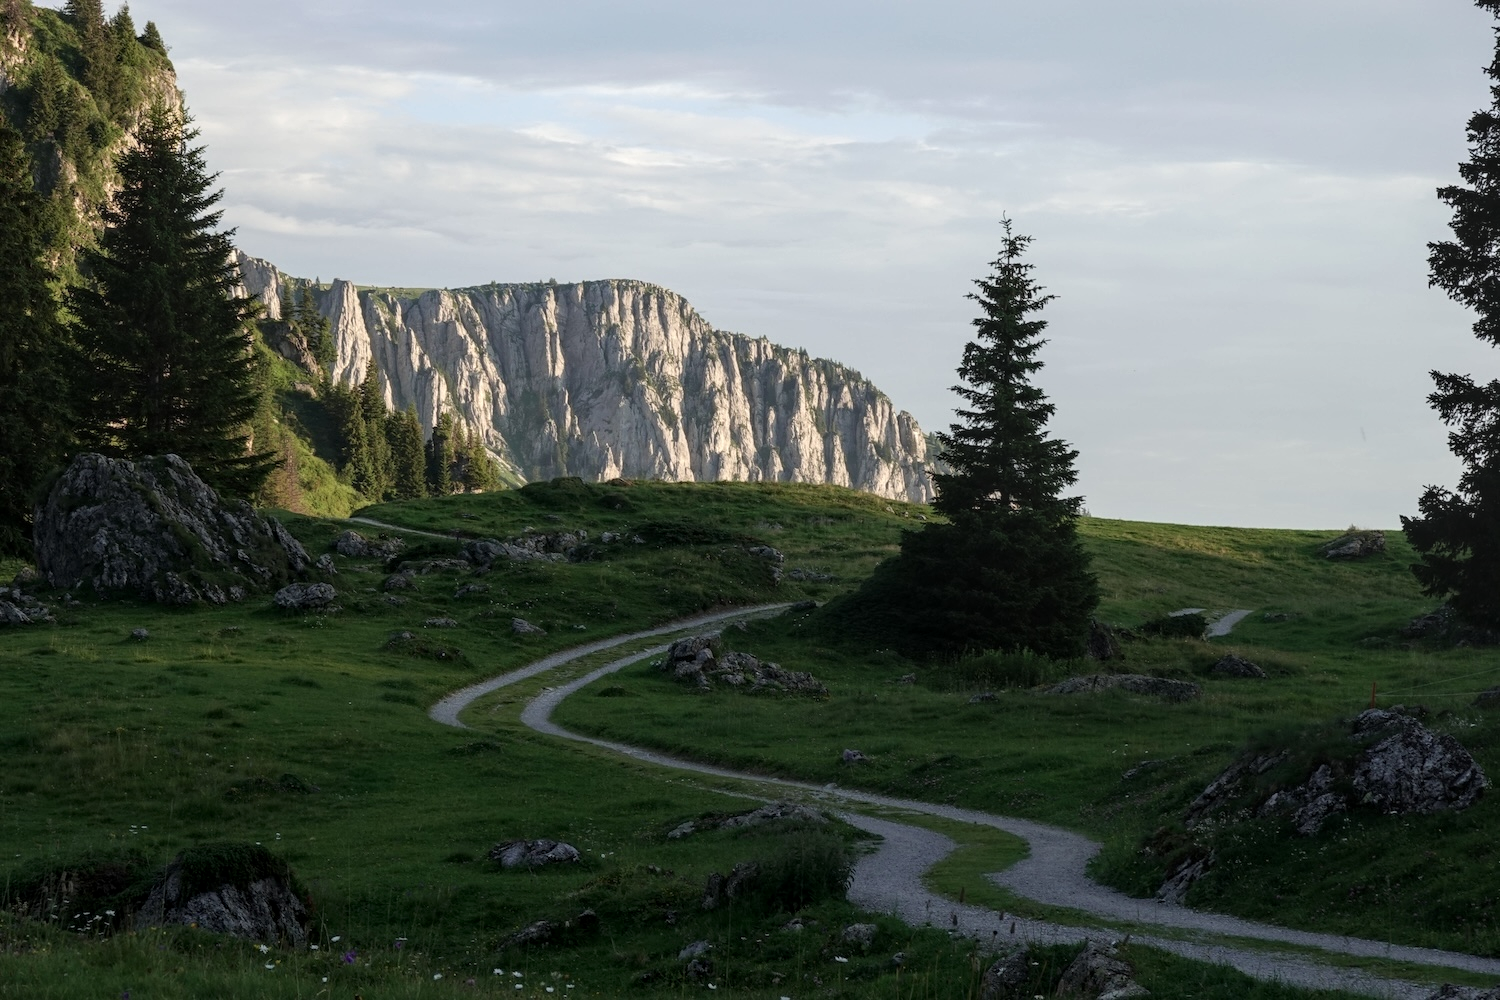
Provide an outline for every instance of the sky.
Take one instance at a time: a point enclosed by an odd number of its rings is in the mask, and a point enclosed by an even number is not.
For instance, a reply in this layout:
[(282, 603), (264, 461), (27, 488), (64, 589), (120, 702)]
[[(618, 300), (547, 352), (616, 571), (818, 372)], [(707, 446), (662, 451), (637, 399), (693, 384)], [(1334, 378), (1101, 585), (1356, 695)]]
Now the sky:
[(948, 0), (729, 4), (709, 0), (519, 3), (508, 0), (261, 0), (251, 9), (192, 0), (135, 0), (136, 25), (155, 20), (167, 42), (241, 248), (299, 276), (414, 287), (635, 277), (677, 290), (713, 325), (834, 358), (862, 372), (931, 431), (953, 420), (955, 370), (977, 310), (965, 297), (997, 254), (1002, 216), (1030, 237), (1035, 277), (1054, 296), (1038, 382), (1057, 406), (1050, 429), (1078, 450), (1079, 491), (1094, 516), (1184, 523), (1307, 528), (1396, 527), (1428, 483), (1453, 486), (1460, 470), (1426, 401), (1432, 368), (1494, 379), (1500, 358), (1470, 335), (1470, 316), (1427, 283), (1426, 244), (1450, 235), (1435, 188), (1456, 181), (1469, 115), (1490, 101), (1483, 69), (1495, 49), (1489, 17), (1464, 0)]

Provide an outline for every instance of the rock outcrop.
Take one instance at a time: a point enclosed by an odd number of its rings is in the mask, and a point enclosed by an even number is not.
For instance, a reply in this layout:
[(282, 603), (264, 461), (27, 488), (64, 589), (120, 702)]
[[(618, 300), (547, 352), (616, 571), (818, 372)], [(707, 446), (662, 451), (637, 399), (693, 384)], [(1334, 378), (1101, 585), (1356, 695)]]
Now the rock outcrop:
[(580, 861), (580, 852), (570, 844), (548, 839), (538, 839), (534, 840), (516, 839), (496, 845), (489, 853), (490, 859), (497, 862), (505, 869), (522, 867), (533, 868), (554, 864), (576, 863)]
[(1318, 763), (1297, 780), (1277, 787), (1269, 781), (1256, 781), (1292, 759), (1291, 751), (1267, 751), (1242, 757), (1213, 780), (1189, 806), (1184, 822), (1191, 829), (1211, 817), (1234, 818), (1287, 816), (1298, 835), (1315, 835), (1329, 818), (1355, 807), (1370, 807), (1387, 814), (1424, 814), (1464, 809), (1477, 802), (1490, 783), (1480, 766), (1458, 741), (1446, 733), (1436, 733), (1411, 716), (1398, 712), (1370, 708), (1355, 719), (1350, 728), (1350, 755)]
[(1386, 552), (1386, 542), (1384, 532), (1377, 530), (1364, 530), (1352, 529), (1340, 537), (1322, 546), (1324, 557), (1330, 559), (1360, 559)]
[[(858, 373), (836, 363), (748, 337), (715, 330), (678, 294), (640, 281), (610, 280), (575, 283), (498, 284), (409, 295), (359, 288), (343, 280), (312, 291), (337, 346), (331, 377), (350, 384), (361, 381), (372, 358), (380, 370), (387, 402), (396, 410), (414, 406), (426, 434), (442, 412), (451, 412), (480, 435), (511, 476), (526, 482), (572, 475), (600, 482), (615, 477), (695, 481), (732, 480), (831, 483), (917, 503), (932, 499), (927, 439), (917, 423)], [(268, 319), (279, 319), (282, 291), (309, 285), (286, 277), (266, 262), (238, 254), (243, 291), (264, 304)]]
[(686, 821), (673, 828), (667, 835), (668, 839), (680, 839), (703, 831), (715, 829), (738, 829), (759, 826), (776, 822), (791, 822), (817, 825), (829, 822), (822, 813), (805, 805), (785, 800), (765, 804), (754, 810), (723, 817), (704, 817)]
[(719, 632), (677, 640), (669, 648), (660, 665), (662, 670), (703, 690), (711, 689), (717, 683), (746, 690), (751, 693), (771, 691), (827, 696), (828, 691), (825, 685), (808, 672), (785, 670), (775, 663), (763, 662), (749, 653), (726, 651)]
[(246, 846), (235, 850), (238, 855), (231, 864), (215, 864), (225, 853), (224, 848), (196, 848), (185, 851), (170, 863), (136, 915), (136, 926), (141, 929), (170, 924), (195, 926), (203, 930), (269, 943), (284, 941), (297, 947), (307, 942), (307, 910), (289, 870), (262, 848)]
[(306, 569), (310, 561), (304, 549), (275, 519), (262, 517), (243, 501), (223, 502), (178, 455), (164, 455), (134, 462), (85, 453), (74, 459), (35, 514), (34, 537), (37, 566), (52, 587), (72, 589), (85, 585), (101, 595), (126, 593), (168, 604), (215, 603), (243, 600), (249, 593), (278, 589)]

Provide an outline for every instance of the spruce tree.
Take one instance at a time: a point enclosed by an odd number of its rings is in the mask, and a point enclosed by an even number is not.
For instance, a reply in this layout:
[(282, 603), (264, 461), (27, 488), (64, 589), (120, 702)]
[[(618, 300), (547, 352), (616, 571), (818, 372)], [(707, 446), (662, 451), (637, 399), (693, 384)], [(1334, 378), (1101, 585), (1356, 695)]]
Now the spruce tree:
[(452, 471), (454, 460), (454, 448), (453, 444), (454, 422), (452, 415), (445, 412), (440, 415), (427, 444), (426, 451), (428, 493), (433, 496), (447, 496), (453, 492)]
[(212, 208), (222, 198), (205, 166), (202, 148), (190, 145), (197, 135), (183, 114), (158, 105), (146, 112), (137, 131), (137, 144), (118, 159), (121, 188), (105, 211), (98, 248), (85, 250), (81, 262), (90, 282), (69, 294), (85, 359), (81, 380), (83, 431), (89, 447), (128, 458), (176, 452), (210, 485), (233, 496), (251, 497), (274, 464), (273, 453), (251, 453), (247, 426), (258, 405), (257, 363), (251, 349), (250, 302), (234, 293), (239, 280), (232, 262), (232, 231), (218, 231), (221, 214)]
[(932, 476), (938, 493), (934, 507), (949, 519), (903, 535), (900, 554), (882, 564), (845, 607), (864, 631), (916, 654), (951, 654), (977, 650), (1026, 651), (1061, 658), (1082, 655), (1099, 589), (1075, 530), (1082, 499), (1061, 494), (1076, 481), (1075, 451), (1046, 433), (1054, 407), (1033, 383), (1046, 324), (1038, 315), (1050, 299), (1036, 283), (1024, 258), (1031, 237), (1017, 235), (1005, 219), (1001, 253), (969, 298), (979, 304), (975, 340), (966, 345), (955, 390), (966, 403), (948, 433), (939, 435), (950, 472)]
[(484, 444), (483, 437), (477, 429), (472, 429), (464, 441), (462, 457), (462, 482), (466, 492), (477, 493), (492, 491), (500, 487), (499, 469)]
[(367, 363), (366, 376), (359, 389), (359, 394), (369, 460), (369, 479), (365, 485), (354, 484), (363, 494), (375, 499), (384, 499), (392, 486), (395, 476), (389, 444), (385, 431), (388, 413), (377, 363), (372, 359)]
[(386, 433), (391, 455), (394, 474), (392, 490), (396, 499), (417, 499), (427, 496), (426, 465), (423, 439), (420, 425), (414, 406), (409, 406), (406, 410), (392, 414), (387, 418)]
[(50, 469), (59, 463), (68, 442), (69, 419), (64, 371), (71, 357), (58, 316), (58, 304), (52, 288), (54, 277), (47, 263), (49, 249), (46, 202), (33, 187), (31, 162), (20, 134), (0, 115), (0, 300), (5, 306), (0, 311), (0, 553), (24, 553), (29, 546), (34, 490)]
[(144, 46), (165, 55), (167, 54), (167, 47), (155, 22), (148, 20), (144, 30), (138, 41)]
[[(1458, 616), (1469, 625), (1500, 629), (1500, 380), (1478, 385), (1469, 375), (1431, 372), (1436, 388), (1427, 400), (1450, 431), (1447, 444), (1464, 465), (1456, 491), (1429, 484), (1418, 501), (1421, 517), (1402, 518), (1403, 528), (1421, 560), (1411, 568), (1428, 596), (1447, 597)], [(1477, 314), (1471, 330), (1478, 339), (1500, 346), (1500, 30), (1497, 26), (1495, 55), (1485, 72), (1491, 80), (1491, 106), (1474, 114), (1468, 121), (1469, 159), (1457, 167), (1463, 184), (1441, 187), (1436, 194), (1453, 212), (1450, 224), (1454, 239), (1429, 244), (1429, 283)], [(1500, 17), (1500, 0), (1478, 0), (1478, 6)]]

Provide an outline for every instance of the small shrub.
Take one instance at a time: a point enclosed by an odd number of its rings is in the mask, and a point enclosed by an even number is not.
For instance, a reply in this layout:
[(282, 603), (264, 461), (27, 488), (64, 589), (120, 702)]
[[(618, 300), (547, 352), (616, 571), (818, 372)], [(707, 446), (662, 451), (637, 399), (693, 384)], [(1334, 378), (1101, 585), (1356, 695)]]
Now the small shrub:
[(1026, 651), (1007, 653), (995, 650), (962, 657), (918, 673), (926, 685), (938, 690), (983, 691), (1010, 688), (1028, 688), (1037, 686), (1081, 671), (1073, 661), (1058, 661)]
[(1202, 637), (1207, 628), (1207, 622), (1201, 613), (1179, 615), (1164, 615), (1149, 620), (1141, 625), (1137, 631), (1145, 635), (1166, 638), (1186, 638), (1197, 639)]
[(616, 685), (608, 685), (600, 689), (596, 693), (597, 697), (611, 698), (626, 697), (638, 697), (638, 695), (622, 685), (614, 684)]
[(779, 838), (771, 852), (759, 859), (759, 872), (749, 897), (768, 911), (792, 913), (827, 899), (844, 899), (853, 873), (853, 860), (848, 845), (833, 831), (804, 827)]

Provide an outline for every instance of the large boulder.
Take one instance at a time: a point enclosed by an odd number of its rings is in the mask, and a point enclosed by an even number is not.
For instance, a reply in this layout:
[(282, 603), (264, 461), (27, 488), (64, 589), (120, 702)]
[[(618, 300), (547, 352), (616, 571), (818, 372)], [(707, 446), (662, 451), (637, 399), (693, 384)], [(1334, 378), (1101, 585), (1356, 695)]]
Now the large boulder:
[(787, 670), (775, 663), (760, 661), (751, 654), (725, 650), (721, 633), (715, 632), (678, 640), (671, 645), (659, 665), (662, 670), (701, 689), (711, 689), (716, 682), (755, 693), (766, 691), (806, 694), (822, 697), (829, 693), (826, 686), (809, 672)]
[(52, 587), (71, 589), (86, 585), (101, 595), (128, 594), (168, 604), (225, 603), (244, 599), (249, 593), (275, 590), (306, 569), (310, 561), (304, 549), (275, 519), (262, 517), (243, 501), (222, 502), (181, 457), (170, 455), (147, 458), (135, 462), (85, 453), (76, 457), (35, 512), (34, 540), (38, 568)]
[(1120, 1000), (1149, 996), (1149, 991), (1133, 980), (1134, 968), (1118, 956), (1115, 949), (1089, 941), (1076, 959), (1064, 972), (1058, 984), (1055, 995), (1059, 997), (1085, 997), (1094, 1000)]
[(1384, 531), (1352, 529), (1348, 532), (1323, 546), (1322, 550), (1326, 559), (1360, 559), (1386, 552), (1386, 543)]
[(273, 944), (282, 941), (298, 947), (307, 941), (308, 910), (303, 895), (287, 865), (260, 845), (204, 845), (181, 852), (159, 877), (136, 917), (137, 929), (173, 924), (194, 926), (207, 931)]
[(495, 845), (489, 853), (490, 859), (499, 863), (502, 868), (515, 868), (519, 867), (534, 868), (554, 864), (578, 863), (581, 859), (580, 852), (570, 844), (544, 838), (535, 840), (517, 839)]

